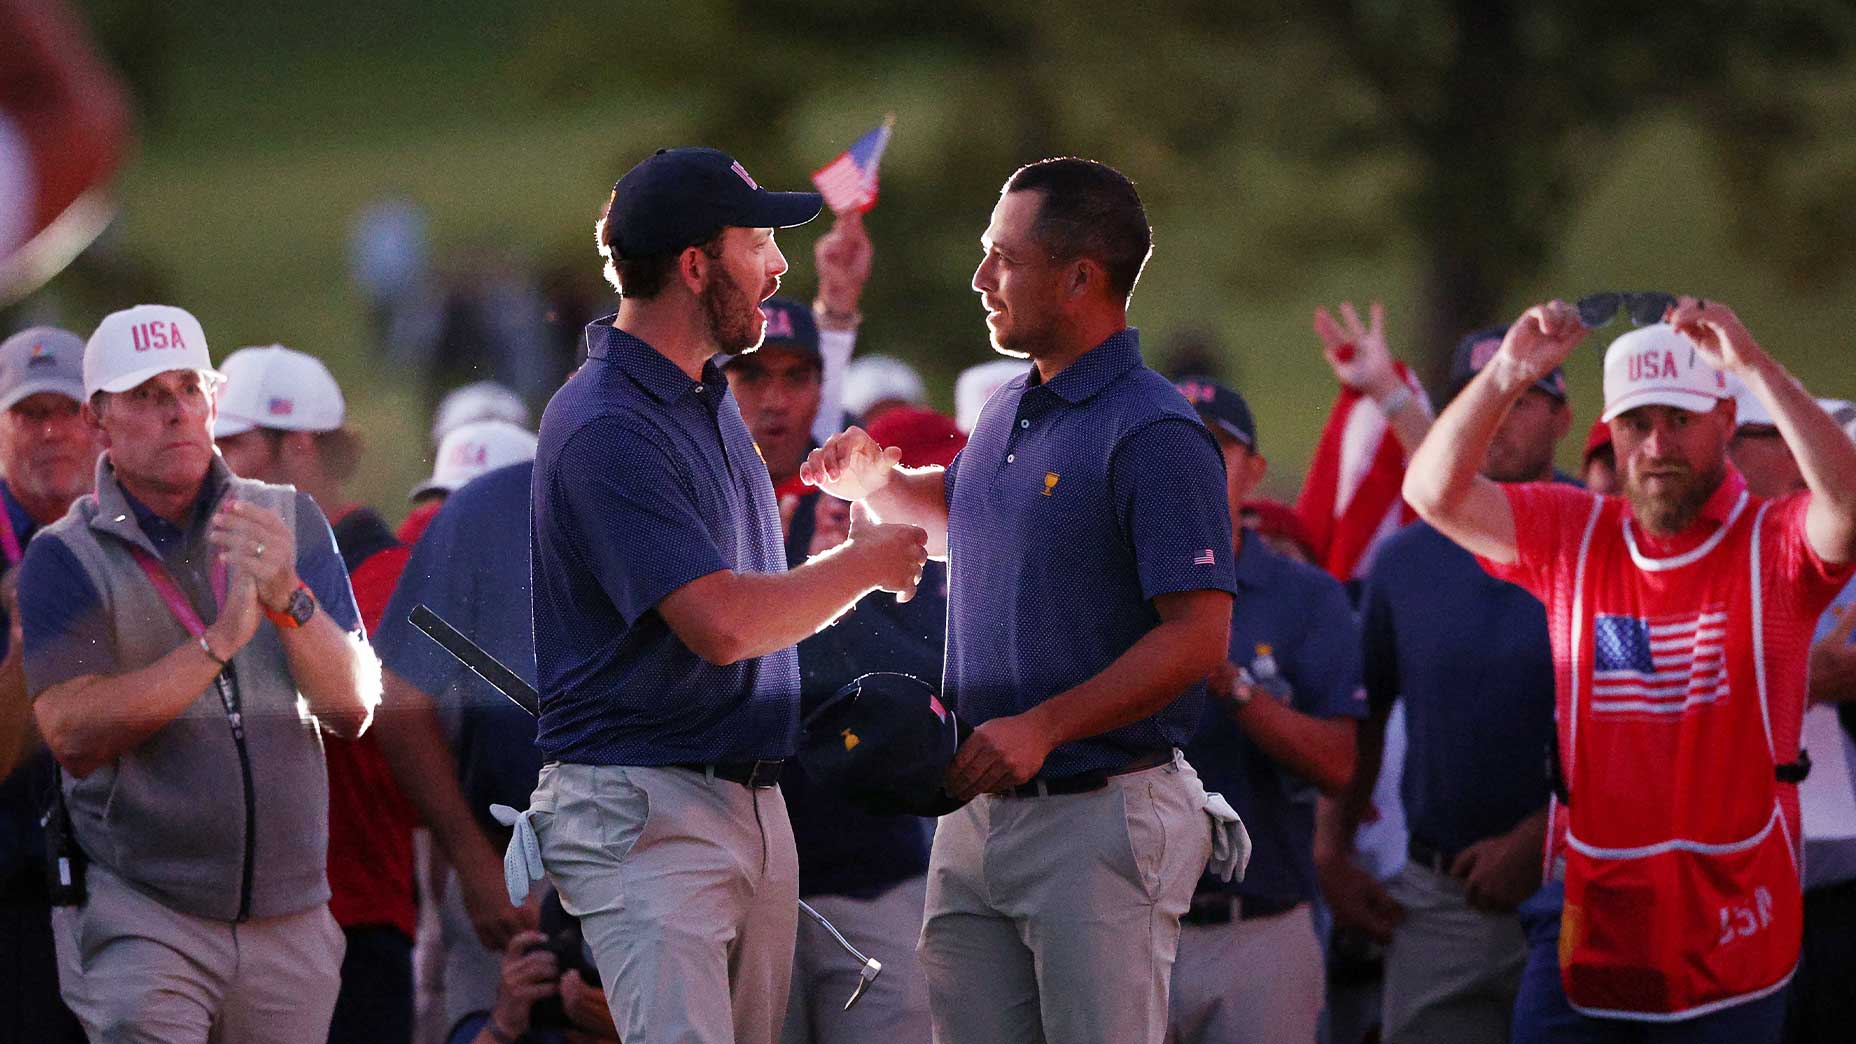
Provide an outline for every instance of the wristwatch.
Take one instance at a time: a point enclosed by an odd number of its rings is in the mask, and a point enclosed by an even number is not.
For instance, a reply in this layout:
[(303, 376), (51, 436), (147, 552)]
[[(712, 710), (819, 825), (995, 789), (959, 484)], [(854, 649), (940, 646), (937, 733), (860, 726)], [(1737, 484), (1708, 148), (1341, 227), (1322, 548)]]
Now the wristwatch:
[(315, 598), (306, 584), (299, 583), (298, 587), (292, 592), (282, 611), (274, 611), (265, 606), (264, 613), (274, 626), (280, 629), (294, 629), (305, 625), (314, 615), (317, 605)]

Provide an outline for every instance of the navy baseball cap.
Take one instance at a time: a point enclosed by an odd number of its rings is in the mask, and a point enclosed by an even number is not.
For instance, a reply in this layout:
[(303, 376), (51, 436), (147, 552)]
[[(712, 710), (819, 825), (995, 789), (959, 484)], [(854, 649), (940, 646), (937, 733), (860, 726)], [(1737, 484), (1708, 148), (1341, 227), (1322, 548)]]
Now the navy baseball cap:
[(1195, 377), (1177, 382), (1176, 387), (1195, 408), (1207, 426), (1224, 432), (1254, 451), (1257, 443), (1257, 433), (1254, 418), (1244, 398), (1236, 391), (1208, 379)]
[[(1451, 397), (1459, 393), (1487, 364), (1499, 348), (1508, 329), (1506, 324), (1482, 328), (1462, 338), (1453, 351), (1450, 368), (1450, 381)], [(1568, 397), (1563, 371), (1557, 367), (1546, 376), (1535, 382), (1534, 387), (1564, 402)]]
[(973, 731), (940, 702), (932, 686), (913, 676), (889, 671), (863, 675), (840, 689), (805, 718), (798, 756), (804, 772), (819, 784), (836, 790), (854, 805), (874, 815), (910, 815), (932, 817), (948, 814), (965, 804), (950, 797), (945, 790), (945, 774), (961, 741)]
[(738, 161), (713, 148), (682, 147), (659, 150), (632, 168), (615, 184), (607, 218), (607, 232), (614, 257), (623, 259), (647, 257), (675, 252), (704, 240), (726, 227), (783, 228), (801, 225), (816, 217), (823, 205), (822, 195), (814, 192), (770, 192), (759, 185)]

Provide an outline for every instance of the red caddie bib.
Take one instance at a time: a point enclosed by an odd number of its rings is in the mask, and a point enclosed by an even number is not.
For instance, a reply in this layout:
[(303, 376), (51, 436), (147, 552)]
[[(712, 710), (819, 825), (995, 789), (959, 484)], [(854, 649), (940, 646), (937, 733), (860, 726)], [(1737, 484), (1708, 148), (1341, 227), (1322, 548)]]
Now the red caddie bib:
[(1595, 500), (1577, 554), (1572, 592), (1570, 702), (1561, 761), (1569, 795), (1564, 849), (1565, 899), (1559, 955), (1565, 993), (1573, 1007), (1587, 1015), (1656, 1021), (1683, 1020), (1762, 996), (1785, 986), (1798, 962), (1802, 920), (1800, 832), (1794, 786), (1777, 781), (1777, 766), (1797, 759), (1795, 727), (1775, 740), (1762, 619), (1760, 533), (1770, 504), (1741, 493), (1724, 524), (1704, 543), (1682, 554), (1656, 559), (1643, 552), (1620, 499)]

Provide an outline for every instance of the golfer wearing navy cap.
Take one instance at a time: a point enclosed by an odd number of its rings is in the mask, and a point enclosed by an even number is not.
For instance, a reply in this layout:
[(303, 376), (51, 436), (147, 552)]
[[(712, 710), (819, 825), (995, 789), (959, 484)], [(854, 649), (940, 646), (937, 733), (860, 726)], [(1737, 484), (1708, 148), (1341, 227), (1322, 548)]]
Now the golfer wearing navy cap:
[(541, 861), (595, 953), (616, 1026), (629, 1044), (663, 1041), (768, 1044), (776, 1039), (787, 997), (795, 935), (797, 872), (791, 828), (776, 782), (796, 740), (799, 679), (794, 646), (873, 589), (912, 594), (925, 556), (921, 530), (856, 518), (845, 545), (788, 571), (769, 477), (713, 355), (754, 350), (766, 327), (759, 303), (775, 291), (786, 266), (773, 230), (810, 221), (822, 204), (816, 193), (768, 193), (738, 163), (715, 149), (658, 151), (621, 178), (598, 225), (598, 243), (621, 299), (618, 313), (587, 327), (587, 364), (554, 396), (543, 418), (533, 480), (532, 567), (542, 773), (514, 846), (537, 841)]

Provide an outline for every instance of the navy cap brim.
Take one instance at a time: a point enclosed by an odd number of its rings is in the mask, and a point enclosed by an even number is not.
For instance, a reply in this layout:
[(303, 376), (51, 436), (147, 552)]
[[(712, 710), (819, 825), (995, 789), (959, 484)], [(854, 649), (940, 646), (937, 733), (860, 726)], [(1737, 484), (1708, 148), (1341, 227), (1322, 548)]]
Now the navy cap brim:
[(777, 192), (768, 191), (755, 193), (752, 204), (740, 223), (745, 227), (774, 228), (787, 228), (803, 225), (817, 217), (824, 205), (822, 194), (814, 192)]

